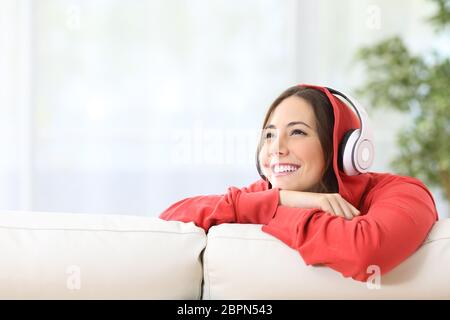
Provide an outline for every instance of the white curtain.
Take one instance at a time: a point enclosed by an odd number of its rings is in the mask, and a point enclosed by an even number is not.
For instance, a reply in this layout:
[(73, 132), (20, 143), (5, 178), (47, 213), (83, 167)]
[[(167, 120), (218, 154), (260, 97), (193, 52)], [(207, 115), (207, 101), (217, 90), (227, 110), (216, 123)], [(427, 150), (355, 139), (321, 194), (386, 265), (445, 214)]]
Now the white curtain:
[(32, 96), (31, 81), (31, 37), (30, 32), (31, 12), (29, 3), (25, 1), (1, 0), (0, 5), (0, 146), (1, 150), (0, 163), (0, 209), (16, 209), (31, 210), (32, 186), (32, 145), (31, 138), (32, 127), (31, 100)]
[[(133, 214), (155, 216), (177, 199), (198, 194), (224, 193), (229, 185), (244, 186), (258, 179), (254, 162), (257, 134), (265, 109), (278, 92), (295, 81), (292, 64), (294, 1), (258, 0), (244, 1), (237, 5), (232, 1), (140, 1), (49, 1), (2, 1), (2, 12), (28, 10), (32, 14), (16, 20), (4, 13), (9, 32), (21, 27), (28, 40), (27, 56), (22, 62), (13, 61), (19, 49), (15, 47), (2, 52), (2, 65), (11, 66), (7, 58), (18, 68), (27, 63), (32, 63), (25, 74), (31, 83), (29, 92), (8, 91), (10, 96), (2, 96), (3, 118), (9, 125), (1, 127), (10, 133), (2, 135), (2, 146), (10, 148), (8, 159), (10, 166), (3, 165), (4, 179), (3, 208), (28, 208), (33, 210)], [(28, 104), (21, 102), (31, 122), (21, 134), (26, 137), (29, 154), (25, 155), (28, 163), (21, 163), (19, 153), (21, 146), (17, 135), (23, 115), (16, 114), (15, 99), (22, 94), (28, 95)], [(22, 191), (18, 171), (23, 170), (30, 188), (27, 204), (19, 200)], [(1, 81), (6, 84), (15, 76), (16, 70), (10, 69)], [(11, 46), (14, 40), (5, 38), (1, 42)]]

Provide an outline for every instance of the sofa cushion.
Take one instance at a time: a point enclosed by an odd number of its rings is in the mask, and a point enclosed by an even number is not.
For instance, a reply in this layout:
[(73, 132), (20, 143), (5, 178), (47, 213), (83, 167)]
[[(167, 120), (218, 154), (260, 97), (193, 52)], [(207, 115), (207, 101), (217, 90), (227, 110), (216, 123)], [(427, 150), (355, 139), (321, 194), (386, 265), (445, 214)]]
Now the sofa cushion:
[(206, 244), (205, 232), (191, 223), (184, 223), (139, 216), (32, 212), (9, 212), (1, 211), (0, 216), (0, 299), (199, 299), (201, 295), (202, 273), (201, 254)]
[(366, 283), (343, 277), (340, 273), (325, 266), (306, 266), (298, 252), (292, 249), (276, 238), (261, 231), (261, 225), (231, 224), (223, 224), (211, 228), (207, 237), (208, 244), (204, 254), (204, 299), (450, 299), (450, 234), (450, 218), (436, 223), (420, 248), (404, 262), (380, 278), (381, 282), (371, 280)]

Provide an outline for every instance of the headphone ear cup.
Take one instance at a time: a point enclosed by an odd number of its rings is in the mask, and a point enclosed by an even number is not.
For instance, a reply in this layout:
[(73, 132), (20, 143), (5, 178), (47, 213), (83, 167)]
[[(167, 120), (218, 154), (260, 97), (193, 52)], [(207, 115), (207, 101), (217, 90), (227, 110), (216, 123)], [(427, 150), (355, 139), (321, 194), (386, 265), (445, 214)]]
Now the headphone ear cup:
[(341, 171), (344, 171), (344, 163), (343, 165), (344, 159), (344, 153), (346, 146), (347, 148), (347, 143), (351, 135), (357, 129), (350, 129), (352, 130), (348, 130), (344, 135), (341, 141), (339, 146), (338, 157), (338, 166)]

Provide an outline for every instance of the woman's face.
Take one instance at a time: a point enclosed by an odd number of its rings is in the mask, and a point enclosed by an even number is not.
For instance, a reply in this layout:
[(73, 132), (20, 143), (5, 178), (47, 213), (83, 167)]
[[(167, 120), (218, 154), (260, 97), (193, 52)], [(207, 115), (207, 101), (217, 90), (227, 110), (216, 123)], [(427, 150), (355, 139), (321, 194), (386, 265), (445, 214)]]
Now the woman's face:
[(273, 188), (279, 188), (284, 190), (305, 191), (314, 192), (324, 173), (325, 159), (317, 131), (316, 124), (316, 120), (312, 106), (305, 100), (296, 96), (292, 96), (283, 100), (275, 109), (270, 116), (268, 121), (263, 131), (263, 137), (262, 147), (259, 156), (260, 166), (263, 173), (269, 180)]

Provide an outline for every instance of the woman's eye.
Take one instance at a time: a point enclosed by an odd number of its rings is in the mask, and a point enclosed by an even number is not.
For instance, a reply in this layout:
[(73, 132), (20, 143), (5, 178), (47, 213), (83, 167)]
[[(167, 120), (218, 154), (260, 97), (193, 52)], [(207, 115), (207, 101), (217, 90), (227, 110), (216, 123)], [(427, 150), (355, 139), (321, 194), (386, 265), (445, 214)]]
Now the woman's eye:
[[(307, 134), (303, 131), (299, 129), (298, 129), (291, 131), (291, 135), (297, 134), (304, 135), (306, 136)], [(265, 139), (270, 139), (274, 138), (274, 134), (271, 132), (267, 132), (265, 135)]]
[(298, 129), (294, 130), (290, 133), (293, 134), (298, 134), (305, 135), (307, 134), (303, 131)]
[(271, 132), (267, 132), (265, 135), (265, 139), (269, 139), (273, 137), (273, 134)]

